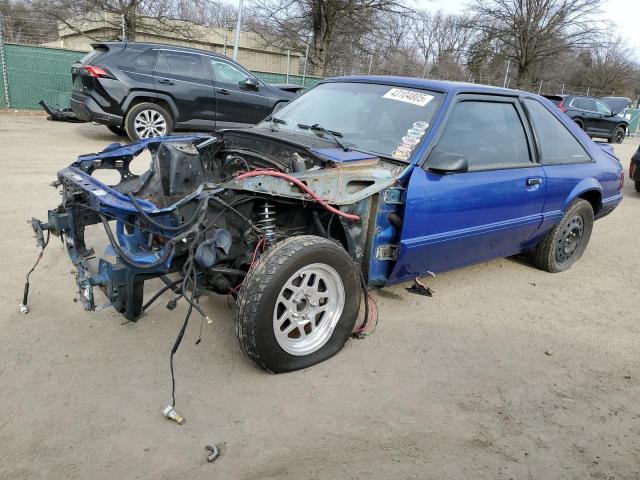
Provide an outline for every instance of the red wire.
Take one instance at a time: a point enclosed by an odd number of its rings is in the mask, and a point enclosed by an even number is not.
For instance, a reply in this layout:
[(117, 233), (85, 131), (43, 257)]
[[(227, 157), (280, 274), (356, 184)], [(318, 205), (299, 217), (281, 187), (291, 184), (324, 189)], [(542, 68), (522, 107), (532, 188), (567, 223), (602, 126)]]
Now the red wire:
[(360, 216), (353, 214), (349, 214), (341, 211), (330, 205), (320, 197), (317, 194), (301, 181), (294, 177), (274, 170), (258, 169), (249, 172), (243, 173), (236, 177), (237, 180), (240, 180), (252, 177), (261, 176), (270, 176), (284, 179), (293, 183), (306, 193), (312, 198), (329, 211), (345, 218), (356, 222), (360, 220)]

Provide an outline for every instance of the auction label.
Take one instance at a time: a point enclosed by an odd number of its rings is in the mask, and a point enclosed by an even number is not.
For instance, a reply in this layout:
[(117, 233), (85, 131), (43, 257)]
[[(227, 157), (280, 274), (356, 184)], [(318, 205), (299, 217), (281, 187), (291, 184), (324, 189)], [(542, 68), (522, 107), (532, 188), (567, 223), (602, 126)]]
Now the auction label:
[(385, 98), (403, 102), (412, 104), (423, 107), (429, 103), (434, 97), (430, 95), (418, 92), (411, 90), (402, 89), (398, 88), (393, 88), (383, 95), (384, 99)]

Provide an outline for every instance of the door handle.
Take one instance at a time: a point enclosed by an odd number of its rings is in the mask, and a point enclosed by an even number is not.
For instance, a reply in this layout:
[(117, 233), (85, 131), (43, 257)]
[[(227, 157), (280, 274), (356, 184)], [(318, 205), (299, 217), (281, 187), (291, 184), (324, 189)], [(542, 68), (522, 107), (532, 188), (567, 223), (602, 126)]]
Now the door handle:
[(174, 83), (174, 82), (168, 79), (165, 78), (157, 80), (159, 81), (157, 82), (161, 84), (173, 85)]
[(216, 88), (216, 92), (222, 95), (229, 95), (231, 92), (229, 90), (221, 88), (218, 88), (217, 90)]
[(526, 185), (529, 186), (534, 186), (539, 185), (542, 183), (542, 179), (537, 177), (533, 177), (535, 178), (528, 178), (526, 181)]

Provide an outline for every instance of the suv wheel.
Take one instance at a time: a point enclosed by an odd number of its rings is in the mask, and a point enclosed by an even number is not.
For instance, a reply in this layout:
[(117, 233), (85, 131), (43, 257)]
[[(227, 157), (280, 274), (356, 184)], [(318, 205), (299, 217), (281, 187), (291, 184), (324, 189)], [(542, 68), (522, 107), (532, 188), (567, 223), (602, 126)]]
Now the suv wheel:
[(127, 134), (126, 130), (123, 127), (119, 126), (107, 126), (107, 127), (110, 131), (116, 135), (125, 137)]
[(358, 316), (361, 292), (357, 267), (347, 252), (339, 245), (325, 238), (303, 235), (284, 240), (267, 251), (254, 266), (244, 280), (236, 304), (236, 331), (242, 349), (260, 368), (276, 373), (291, 371), (309, 367), (327, 359), (341, 350), (354, 328)]
[(125, 122), (126, 131), (129, 137), (134, 141), (146, 138), (170, 135), (173, 130), (173, 120), (170, 113), (164, 108), (154, 103), (140, 103), (131, 108), (127, 114)]
[(568, 206), (562, 219), (543, 239), (535, 248), (533, 262), (539, 269), (552, 273), (562, 272), (570, 268), (582, 255), (589, 241), (594, 221), (594, 212), (590, 203), (584, 199), (578, 198)]
[(609, 143), (615, 143), (619, 144), (622, 143), (626, 135), (626, 131), (624, 126), (618, 126), (613, 132), (611, 136), (609, 137), (608, 142)]

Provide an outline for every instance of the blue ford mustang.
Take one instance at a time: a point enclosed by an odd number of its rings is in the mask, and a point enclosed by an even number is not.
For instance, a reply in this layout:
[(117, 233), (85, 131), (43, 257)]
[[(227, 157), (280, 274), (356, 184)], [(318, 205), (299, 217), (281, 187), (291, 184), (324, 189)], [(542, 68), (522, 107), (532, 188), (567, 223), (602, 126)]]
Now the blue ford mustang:
[[(112, 144), (100, 153), (81, 156), (58, 174), (57, 186), (62, 188), (62, 204), (49, 212), (47, 222), (32, 221), (41, 248), (47, 245), (42, 232), (62, 236), (76, 269), (80, 300), (88, 311), (96, 309), (95, 289), (103, 291), (105, 302), (135, 321), (161, 295), (173, 295), (167, 305), (171, 310), (179, 299), (189, 305), (185, 326), (193, 309), (206, 314), (198, 299), (207, 291), (236, 297), (236, 331), (241, 347), (259, 367), (277, 373), (311, 366), (337, 353), (352, 334), (367, 335), (376, 312), (367, 290), (413, 279), (421, 287), (419, 277), (490, 259), (527, 252), (536, 266), (550, 272), (563, 272), (582, 256), (596, 220), (610, 213), (622, 200), (623, 170), (609, 146), (596, 144), (548, 100), (529, 93), (484, 86), (395, 77), (346, 77), (327, 80), (278, 110), (253, 128), (220, 130), (212, 135), (152, 138), (127, 146)], [(85, 228), (93, 224), (105, 232), (101, 255), (85, 244)], [(132, 174), (129, 165), (143, 149), (151, 151), (151, 168), (141, 175)], [(156, 276), (166, 285), (144, 303), (143, 282)], [(120, 172), (120, 182), (110, 186), (99, 180), (104, 168)], [(365, 308), (364, 324), (356, 324), (361, 304)]]

